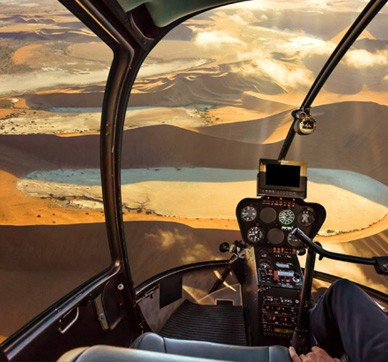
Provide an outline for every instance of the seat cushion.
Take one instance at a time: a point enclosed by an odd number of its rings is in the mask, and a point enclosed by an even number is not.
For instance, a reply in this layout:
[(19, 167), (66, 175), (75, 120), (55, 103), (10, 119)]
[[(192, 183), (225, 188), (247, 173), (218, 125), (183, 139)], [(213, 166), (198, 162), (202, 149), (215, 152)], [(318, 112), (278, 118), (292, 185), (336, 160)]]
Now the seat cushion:
[(224, 362), (179, 355), (175, 355), (163, 353), (117, 347), (102, 345), (95, 345), (97, 346), (78, 348), (70, 351), (61, 356), (57, 362)]
[(289, 355), (287, 347), (281, 346), (270, 346), (254, 347), (230, 345), (201, 341), (183, 340), (162, 337), (154, 333), (145, 333), (137, 338), (132, 345), (132, 348), (157, 352), (201, 358), (230, 361), (247, 361), (270, 362), (287, 362), (292, 361)]

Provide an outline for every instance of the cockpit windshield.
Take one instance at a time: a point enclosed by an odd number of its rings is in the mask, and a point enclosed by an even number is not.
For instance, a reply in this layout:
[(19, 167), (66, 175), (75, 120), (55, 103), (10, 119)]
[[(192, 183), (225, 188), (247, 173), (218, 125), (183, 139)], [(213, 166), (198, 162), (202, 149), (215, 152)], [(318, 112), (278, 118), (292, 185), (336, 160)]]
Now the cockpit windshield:
[[(65, 0), (0, 0), (0, 291), (0, 343), (20, 347), (12, 341), (17, 334), (25, 346), (26, 339), (54, 345), (45, 330), (35, 339), (25, 331), (34, 325), (33, 329), (53, 312), (58, 323), (47, 322), (56, 338), (74, 324), (80, 314), (70, 306), (79, 296), (79, 306), (96, 313), (107, 342), (119, 329), (107, 331), (100, 310), (105, 305), (101, 292), (120, 298), (123, 293), (131, 306), (160, 293), (154, 285), (174, 275), (178, 288), (196, 300), (214, 292), (220, 284), (238, 280), (239, 272), (227, 280), (221, 269), (229, 262), (228, 250), (239, 262), (256, 242), (265, 248), (255, 251), (259, 266), (256, 271), (262, 285), (279, 284), (301, 286), (303, 278), (296, 253), (303, 253), (298, 234), (313, 237), (329, 251), (366, 257), (388, 254), (387, 120), (388, 116), (388, 9), (386, 5), (358, 37), (307, 110), (300, 107), (328, 58), (368, 3), (364, 0), (300, 1), (253, 0), (212, 8), (233, 0), (170, 1), (150, 0), (85, 1)], [(316, 283), (333, 279), (330, 275), (346, 278), (387, 294), (387, 279), (375, 273), (371, 265), (346, 264), (325, 259), (316, 261)], [(312, 120), (305, 129), (309, 135), (295, 135), (285, 157), (280, 157), (295, 114), (301, 117), (304, 111)], [(276, 205), (260, 196), (274, 190), (281, 199), (285, 185), (295, 198)], [(256, 184), (260, 159), (272, 176)], [(275, 273), (266, 259), (284, 255)], [(290, 168), (286, 179), (277, 170), (278, 161)], [(82, 331), (97, 325), (95, 318), (87, 324), (81, 311)], [(299, 268), (290, 269), (286, 259), (290, 257)], [(382, 6), (383, 0), (372, 0), (369, 4)], [(117, 282), (117, 294), (108, 288)], [(79, 342), (74, 333), (70, 339)]]
[[(126, 117), (123, 145), (122, 198), (129, 257), (136, 286), (156, 274), (184, 264), (224, 258), (217, 248), (221, 242), (241, 239), (235, 215), (236, 206), (241, 199), (256, 196), (256, 176), (260, 158), (276, 159), (292, 121), (291, 112), (300, 106), (308, 90), (329, 56), (367, 2), (363, 1), (321, 3), (284, 1), (279, 2), (253, 1), (218, 8), (189, 19), (171, 31), (150, 53), (139, 73), (131, 95)], [(311, 114), (318, 123), (315, 133), (308, 136), (296, 136), (286, 159), (306, 162), (308, 166), (307, 201), (320, 203), (326, 208), (327, 218), (316, 238), (329, 250), (366, 256), (387, 253), (387, 207), (388, 203), (386, 157), (387, 128), (384, 123), (388, 115), (388, 14), (386, 6), (360, 36), (341, 62), (312, 105)], [(343, 265), (323, 259), (316, 264), (317, 270), (356, 281), (383, 291), (388, 291), (386, 280), (367, 267)]]

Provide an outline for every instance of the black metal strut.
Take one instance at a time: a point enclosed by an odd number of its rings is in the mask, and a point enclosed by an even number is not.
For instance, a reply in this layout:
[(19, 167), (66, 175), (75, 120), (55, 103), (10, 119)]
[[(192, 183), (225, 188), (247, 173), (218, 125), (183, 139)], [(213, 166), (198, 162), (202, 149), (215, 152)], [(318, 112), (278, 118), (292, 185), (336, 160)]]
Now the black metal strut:
[[(309, 111), (313, 102), (323, 86), (340, 61), (370, 22), (386, 4), (387, 0), (371, 0), (357, 18), (342, 39), (323, 67), (306, 96), (299, 110), (302, 111)], [(277, 159), (281, 160), (285, 159), (296, 133), (295, 129), (295, 125), (298, 120), (293, 114), (294, 120), (283, 143), (282, 148)]]

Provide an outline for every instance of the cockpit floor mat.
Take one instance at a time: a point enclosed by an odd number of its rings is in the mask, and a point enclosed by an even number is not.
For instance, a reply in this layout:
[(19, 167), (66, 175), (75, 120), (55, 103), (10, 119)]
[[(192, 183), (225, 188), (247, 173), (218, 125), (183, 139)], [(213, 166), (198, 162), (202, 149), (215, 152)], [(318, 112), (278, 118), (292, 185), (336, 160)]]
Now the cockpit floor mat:
[(181, 339), (206, 341), (220, 343), (236, 345), (246, 345), (246, 339), (243, 309), (241, 306), (234, 306), (231, 304), (205, 305), (195, 304), (186, 300), (172, 315), (165, 324), (159, 334), (166, 337)]

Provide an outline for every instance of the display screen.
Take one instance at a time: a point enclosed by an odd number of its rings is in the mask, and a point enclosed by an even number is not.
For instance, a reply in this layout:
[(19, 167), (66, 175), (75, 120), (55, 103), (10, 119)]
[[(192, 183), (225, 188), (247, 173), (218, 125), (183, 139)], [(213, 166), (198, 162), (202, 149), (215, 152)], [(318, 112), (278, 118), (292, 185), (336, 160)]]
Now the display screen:
[(288, 197), (299, 198), (305, 198), (307, 191), (307, 168), (305, 163), (296, 161), (280, 160), (261, 159), (259, 164), (258, 185), (258, 196), (265, 196)]
[(277, 186), (300, 187), (300, 166), (291, 165), (271, 164), (267, 164), (266, 171), (266, 185), (268, 186), (272, 185)]

